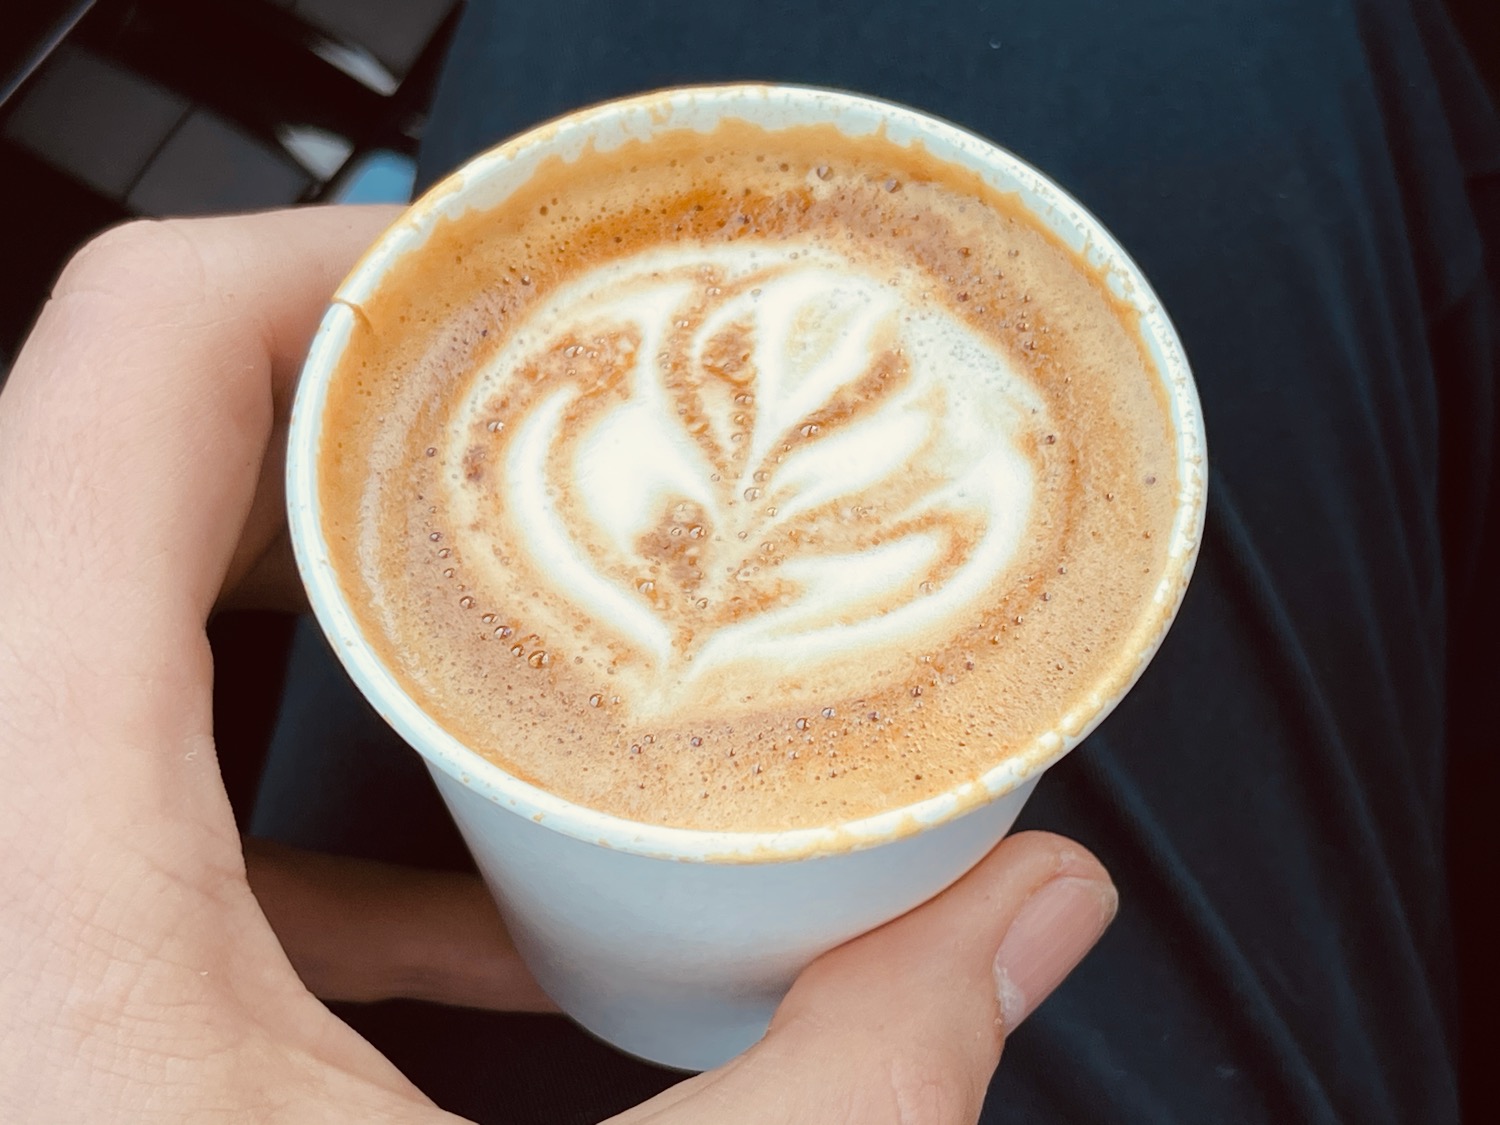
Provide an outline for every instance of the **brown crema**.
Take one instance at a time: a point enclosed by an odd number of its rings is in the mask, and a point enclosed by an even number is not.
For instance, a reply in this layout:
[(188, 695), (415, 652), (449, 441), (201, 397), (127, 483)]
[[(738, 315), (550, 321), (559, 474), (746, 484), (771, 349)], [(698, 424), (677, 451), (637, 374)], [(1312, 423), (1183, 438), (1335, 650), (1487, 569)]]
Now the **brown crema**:
[[(1143, 614), (1162, 585), (1177, 494), (1174, 441), (1165, 394), (1141, 344), (1134, 312), (1110, 295), (1102, 279), (1013, 200), (913, 147), (811, 127), (774, 131), (728, 122), (711, 133), (674, 132), (568, 162), (553, 158), (501, 207), (440, 222), (425, 245), (397, 262), (363, 306), (329, 387), (318, 467), (323, 526), (335, 569), (365, 636), (411, 697), (455, 737), (512, 773), (568, 800), (634, 821), (703, 830), (765, 831), (841, 824), (926, 799), (977, 777), (1124, 686)], [(943, 492), (942, 470), (963, 440), (944, 419), (977, 417), (960, 369), (920, 382), (918, 321), (977, 340), (1022, 386), (1006, 400), (1014, 424), (994, 435), (1029, 481), (1014, 547), (980, 580), (964, 567), (985, 556), (990, 508)], [(853, 338), (868, 345), (837, 391), (803, 401), (757, 446), (770, 411), (764, 323), (732, 311), (795, 289), (823, 259), (857, 266), (850, 313), (826, 332), (809, 312), (789, 319), (786, 368), (811, 387)], [(648, 367), (659, 416), (681, 422), (661, 448), (685, 450), (634, 493), (610, 473), (608, 503), (581, 494), (627, 443)], [(894, 460), (830, 496), (797, 505), (793, 465), (844, 466), (846, 449), (891, 448)], [(893, 560), (863, 594), (825, 582), (821, 572), (867, 557)], [(610, 284), (627, 295), (671, 293), (658, 334), (624, 316)], [(860, 336), (849, 325), (891, 292), (902, 307)], [(571, 542), (591, 582), (573, 582), (546, 551)], [(941, 613), (920, 608), (965, 583), (980, 591)], [(538, 516), (515, 498), (536, 463)], [(592, 320), (567, 319), (577, 293), (604, 309)], [(705, 479), (673, 492), (670, 473), (701, 465)], [(723, 264), (757, 245), (764, 253), (742, 269)], [(984, 473), (986, 449), (970, 442), (969, 469)], [(892, 635), (878, 631), (903, 613), (918, 624)], [(843, 652), (841, 636), (876, 638)], [(974, 403), (1005, 397), (976, 385)]]

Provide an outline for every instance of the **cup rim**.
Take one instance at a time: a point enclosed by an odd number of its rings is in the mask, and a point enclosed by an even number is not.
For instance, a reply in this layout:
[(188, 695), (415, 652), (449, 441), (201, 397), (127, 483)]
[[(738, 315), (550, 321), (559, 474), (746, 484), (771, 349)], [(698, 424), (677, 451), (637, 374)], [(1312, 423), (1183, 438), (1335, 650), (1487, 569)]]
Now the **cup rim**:
[[(1040, 170), (992, 140), (931, 114), (895, 102), (840, 90), (783, 83), (730, 83), (673, 87), (597, 103), (541, 123), (473, 157), (414, 201), (363, 255), (333, 296), (305, 361), (292, 408), (285, 473), (289, 528), (296, 561), (316, 618), (343, 666), (370, 705), (429, 763), (495, 804), (564, 835), (616, 851), (659, 858), (710, 863), (775, 863), (858, 850), (926, 831), (1000, 797), (1049, 768), (1097, 727), (1142, 674), (1173, 621), (1194, 567), (1206, 509), (1207, 461), (1201, 407), (1180, 338), (1140, 268), (1094, 215)], [(723, 118), (743, 117), (772, 129), (742, 107), (771, 103), (819, 111), (817, 122), (838, 124), (835, 117), (862, 114), (881, 128), (919, 140), (940, 159), (970, 169), (1000, 193), (1018, 193), (1032, 218), (1077, 249), (1139, 317), (1139, 330), (1168, 398), (1176, 443), (1178, 497), (1166, 567), (1154, 596), (1144, 601), (1134, 628), (1121, 638), (1115, 662), (1089, 699), (1049, 730), (979, 775), (931, 797), (842, 824), (777, 831), (727, 831), (679, 828), (634, 821), (569, 801), (518, 777), (464, 744), (421, 708), (373, 652), (334, 573), (322, 527), (317, 474), (324, 402), (361, 294), (371, 292), (398, 257), (417, 249), (441, 213), (528, 149), (559, 147), (565, 138), (585, 137), (614, 119), (646, 112), (651, 132), (671, 128), (671, 110), (706, 103)]]

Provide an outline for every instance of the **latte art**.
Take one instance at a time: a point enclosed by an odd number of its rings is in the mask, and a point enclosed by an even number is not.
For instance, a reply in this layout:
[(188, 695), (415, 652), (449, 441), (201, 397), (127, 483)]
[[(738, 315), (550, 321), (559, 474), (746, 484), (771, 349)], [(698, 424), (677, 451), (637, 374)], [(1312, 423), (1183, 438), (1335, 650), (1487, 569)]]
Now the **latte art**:
[(1042, 400), (998, 350), (952, 314), (923, 300), (921, 277), (868, 277), (857, 263), (816, 246), (687, 246), (600, 266), (532, 308), (478, 373), (452, 423), (446, 457), (446, 503), (478, 588), (503, 601), (508, 591), (536, 586), (532, 630), (571, 652), (582, 638), (599, 641), (584, 661), (613, 669), (623, 703), (642, 717), (699, 702), (703, 690), (721, 705), (758, 699), (764, 684), (794, 670), (837, 684), (840, 666), (870, 647), (917, 643), (977, 606), (1012, 561), (1032, 507), (1034, 476), (1030, 455), (1047, 429)]
[(1175, 505), (1173, 436), (1164, 399), (1129, 318), (1086, 264), (1010, 201), (913, 149), (815, 127), (774, 131), (728, 121), (710, 134), (670, 132), (546, 165), (493, 211), (475, 209), (439, 222), (361, 305), (324, 405), (319, 484), (325, 540), (363, 633), (410, 697), (462, 742), (534, 784), (577, 803), (652, 824), (754, 831), (842, 823), (947, 791), (1096, 710), (1096, 693), (1115, 689), (1144, 606), (1159, 593)]

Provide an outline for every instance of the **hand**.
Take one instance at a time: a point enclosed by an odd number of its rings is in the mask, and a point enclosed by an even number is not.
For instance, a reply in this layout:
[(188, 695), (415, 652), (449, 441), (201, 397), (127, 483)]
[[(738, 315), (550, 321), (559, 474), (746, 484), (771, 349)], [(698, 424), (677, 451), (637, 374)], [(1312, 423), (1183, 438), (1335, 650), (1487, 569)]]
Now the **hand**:
[[(315, 998), (373, 999), (398, 995), (506, 1009), (546, 1009), (478, 880), (241, 844), (220, 779), (211, 728), (211, 660), (204, 625), (217, 603), (293, 605), (298, 593), (286, 551), (280, 476), (289, 394), (311, 334), (334, 287), (394, 212), (351, 208), (124, 226), (89, 245), (64, 272), (0, 399), (0, 1121), (23, 1123), (65, 1121), (454, 1122)], [(684, 1082), (616, 1121), (946, 1125), (974, 1121), (1005, 1036), (1085, 954), (1114, 913), (1114, 892), (1102, 868), (1076, 845), (1043, 834), (1011, 838), (970, 875), (930, 904), (821, 958), (797, 981), (764, 1042), (723, 1068)]]

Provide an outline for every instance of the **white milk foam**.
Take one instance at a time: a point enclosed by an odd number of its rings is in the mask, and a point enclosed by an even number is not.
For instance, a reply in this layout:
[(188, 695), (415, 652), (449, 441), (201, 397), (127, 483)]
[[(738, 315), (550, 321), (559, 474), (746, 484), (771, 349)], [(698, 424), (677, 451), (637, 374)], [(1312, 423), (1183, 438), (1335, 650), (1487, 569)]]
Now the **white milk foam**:
[[(729, 709), (794, 670), (835, 689), (858, 672), (861, 654), (941, 640), (985, 608), (1021, 546), (1033, 511), (1035, 443), (1048, 426), (1044, 402), (1010, 358), (928, 294), (923, 276), (900, 263), (873, 268), (818, 244), (681, 244), (597, 266), (528, 309), (472, 380), (452, 415), (443, 447), (445, 504), (467, 568), (481, 591), (535, 591), (522, 611), (530, 627), (570, 662), (606, 665), (625, 705), (640, 718), (698, 702)], [(897, 374), (871, 382), (882, 361)], [(486, 471), (468, 472), (479, 450)]]

